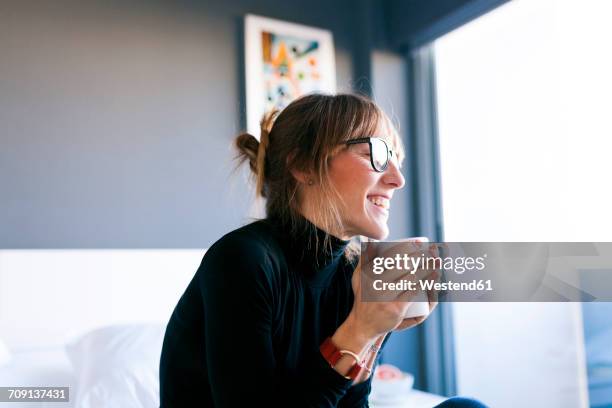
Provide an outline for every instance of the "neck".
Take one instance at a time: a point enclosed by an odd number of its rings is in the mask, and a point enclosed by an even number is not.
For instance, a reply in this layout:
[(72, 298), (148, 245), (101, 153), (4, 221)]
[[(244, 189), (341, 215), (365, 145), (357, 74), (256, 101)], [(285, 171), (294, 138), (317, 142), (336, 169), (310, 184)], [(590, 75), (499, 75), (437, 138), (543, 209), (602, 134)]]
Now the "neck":
[(300, 210), (301, 215), (318, 228), (324, 231), (330, 235), (342, 240), (346, 241), (351, 239), (351, 236), (344, 231), (336, 230), (330, 230), (330, 228), (326, 227), (317, 214), (312, 208), (313, 207), (304, 205)]

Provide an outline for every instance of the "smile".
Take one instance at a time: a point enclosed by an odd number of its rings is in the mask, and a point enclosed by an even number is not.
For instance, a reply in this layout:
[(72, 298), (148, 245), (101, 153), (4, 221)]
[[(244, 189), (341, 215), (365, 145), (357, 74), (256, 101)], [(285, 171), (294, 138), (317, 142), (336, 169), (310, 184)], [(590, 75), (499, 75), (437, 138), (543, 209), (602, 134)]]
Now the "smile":
[(376, 196), (372, 195), (374, 196), (368, 196), (367, 198), (369, 202), (370, 202), (377, 207), (378, 207), (387, 211), (390, 209), (390, 201), (388, 198), (381, 196)]

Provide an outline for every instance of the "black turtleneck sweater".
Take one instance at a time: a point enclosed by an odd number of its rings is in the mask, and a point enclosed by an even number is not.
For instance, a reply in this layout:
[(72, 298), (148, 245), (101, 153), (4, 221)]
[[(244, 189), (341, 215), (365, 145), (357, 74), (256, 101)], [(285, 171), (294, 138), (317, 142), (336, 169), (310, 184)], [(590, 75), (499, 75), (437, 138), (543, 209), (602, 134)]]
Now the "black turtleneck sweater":
[(254, 222), (227, 234), (210, 247), (193, 279), (180, 299), (167, 325), (160, 364), (160, 402), (162, 408), (187, 407), (366, 407), (372, 379), (354, 386), (328, 364), (319, 352), (319, 346), (327, 337), (332, 335), (349, 314), (353, 303), (351, 278), (356, 262), (350, 263), (343, 254), (348, 243), (332, 236), (332, 253), (314, 249), (313, 241), (315, 233), (321, 242), (325, 233), (311, 225), (314, 232), (291, 239), (288, 228), (273, 217)]

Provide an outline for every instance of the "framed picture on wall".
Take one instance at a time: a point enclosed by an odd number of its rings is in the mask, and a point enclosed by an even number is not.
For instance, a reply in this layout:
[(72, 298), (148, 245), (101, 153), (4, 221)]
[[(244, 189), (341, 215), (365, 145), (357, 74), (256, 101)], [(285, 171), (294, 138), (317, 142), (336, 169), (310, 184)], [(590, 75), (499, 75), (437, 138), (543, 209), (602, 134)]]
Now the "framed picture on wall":
[(282, 109), (299, 96), (314, 92), (334, 93), (336, 89), (334, 47), (331, 31), (248, 14), (245, 18), (245, 46), (247, 131), (259, 138), (259, 123), (263, 115), (273, 109)]

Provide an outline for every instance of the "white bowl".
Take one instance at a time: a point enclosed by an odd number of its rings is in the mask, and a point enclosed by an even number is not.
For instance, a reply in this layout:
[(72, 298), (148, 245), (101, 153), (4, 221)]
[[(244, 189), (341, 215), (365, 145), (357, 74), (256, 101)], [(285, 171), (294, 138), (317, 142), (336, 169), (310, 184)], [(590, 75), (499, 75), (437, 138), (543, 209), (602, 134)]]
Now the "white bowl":
[(396, 367), (387, 364), (383, 364), (378, 366), (374, 374), (372, 381), (371, 399), (380, 402), (392, 401), (404, 398), (412, 389), (414, 382), (414, 377), (411, 373), (402, 372)]

